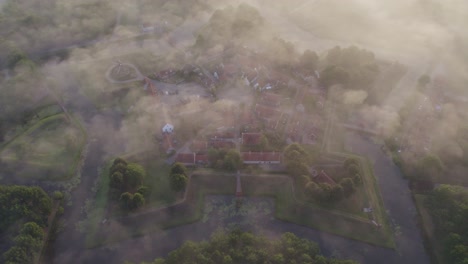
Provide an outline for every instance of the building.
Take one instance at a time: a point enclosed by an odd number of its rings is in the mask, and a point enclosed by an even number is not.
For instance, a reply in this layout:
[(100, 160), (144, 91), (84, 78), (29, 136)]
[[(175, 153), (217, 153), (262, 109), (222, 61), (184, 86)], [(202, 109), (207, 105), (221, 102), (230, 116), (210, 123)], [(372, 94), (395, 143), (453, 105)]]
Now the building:
[(318, 172), (314, 177), (313, 175), (313, 180), (317, 183), (324, 183), (328, 184), (332, 186), (336, 185), (336, 183), (331, 177), (326, 174), (324, 170), (321, 170), (319, 174)]
[(194, 140), (191, 145), (190, 148), (192, 151), (197, 153), (199, 152), (203, 152), (207, 150), (208, 148), (208, 143), (209, 142), (205, 141)]
[(168, 123), (162, 128), (162, 132), (165, 133), (173, 133), (174, 129), (174, 126)]
[(244, 164), (277, 164), (281, 163), (281, 153), (279, 152), (243, 152), (241, 153), (241, 157), (242, 159)]
[(196, 160), (196, 154), (194, 153), (178, 153), (175, 161), (183, 164), (187, 166), (191, 166), (195, 164)]
[(258, 145), (261, 143), (262, 134), (260, 133), (242, 133), (242, 144), (247, 146)]

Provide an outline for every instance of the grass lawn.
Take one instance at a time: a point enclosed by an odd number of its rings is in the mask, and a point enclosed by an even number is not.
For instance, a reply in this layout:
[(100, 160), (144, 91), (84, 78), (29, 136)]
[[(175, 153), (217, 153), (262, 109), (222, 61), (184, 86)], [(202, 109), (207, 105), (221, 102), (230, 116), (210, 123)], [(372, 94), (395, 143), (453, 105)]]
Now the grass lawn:
[(427, 197), (426, 195), (414, 194), (414, 198), (417, 208), (420, 220), (420, 223), (423, 230), (426, 242), (426, 246), (427, 252), (429, 252), (431, 257), (435, 263), (449, 263), (444, 260), (444, 258), (442, 254), (443, 248), (439, 241), (435, 236), (434, 230), (435, 228), (432, 221), (432, 217), (430, 216), (429, 212), (425, 206), (425, 201)]
[(14, 174), (20, 178), (29, 179), (59, 181), (66, 180), (72, 177), (76, 170), (86, 139), (86, 133), (76, 120), (69, 121), (64, 114), (56, 114), (42, 119), (34, 124), (26, 131), (12, 140), (0, 150), (0, 156), (3, 162), (6, 173)]

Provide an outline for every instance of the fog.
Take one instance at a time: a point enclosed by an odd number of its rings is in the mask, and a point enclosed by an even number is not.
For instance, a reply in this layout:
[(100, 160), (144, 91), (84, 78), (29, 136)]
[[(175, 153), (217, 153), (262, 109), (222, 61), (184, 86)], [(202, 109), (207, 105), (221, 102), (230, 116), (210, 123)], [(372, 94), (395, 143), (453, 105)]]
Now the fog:
[[(7, 141), (14, 138), (15, 128), (24, 126), (25, 120), (41, 105), (52, 102), (63, 105), (85, 126), (90, 142), (97, 142), (103, 151), (102, 162), (120, 155), (150, 151), (160, 159), (170, 161), (162, 148), (162, 128), (167, 122), (176, 126), (177, 148), (188, 149), (190, 140), (202, 138), (219, 128), (234, 127), (237, 113), (249, 109), (260, 93), (255, 92), (246, 82), (250, 74), (285, 82), (278, 94), (294, 103), (302, 94), (295, 91), (295, 78), (313, 78), (306, 86), (322, 93), (333, 109), (326, 113), (339, 124), (360, 128), (377, 135), (380, 141), (395, 140), (396, 149), (409, 166), (417, 164), (425, 155), (436, 154), (447, 165), (445, 173), (457, 183), (468, 168), (465, 161), (468, 157), (467, 121), (468, 73), (468, 2), (464, 0), (404, 0), (384, 1), (364, 0), (216, 1), (212, 0), (182, 1), (148, 1), (46, 0), (16, 1), (2, 0), (0, 4), (0, 64), (2, 68), (0, 79), (0, 139)], [(181, 70), (194, 65), (214, 79), (214, 71), (217, 75), (221, 68), (240, 72), (226, 84), (214, 87), (196, 81), (196, 75), (184, 74), (183, 81), (165, 82), (156, 78), (159, 73), (172, 69)], [(135, 66), (138, 72), (129, 70), (134, 82), (112, 81), (106, 75), (121, 63)], [(333, 65), (344, 69), (354, 83), (325, 83), (325, 76)], [(301, 60), (307, 50), (317, 53), (317, 59), (309, 70), (305, 70)], [(48, 140), (38, 141), (34, 148), (44, 152), (51, 151), (60, 143)], [(338, 46), (349, 53), (351, 64), (342, 54), (338, 62), (332, 64), (332, 49)], [(159, 97), (152, 97), (144, 81), (145, 76), (161, 91)], [(282, 77), (281, 70), (295, 73), (294, 78)], [(419, 79), (426, 74), (430, 81), (422, 86)], [(77, 132), (69, 129), (64, 132), (73, 135)], [(300, 112), (289, 111), (292, 117)], [(112, 228), (121, 229), (116, 223)]]

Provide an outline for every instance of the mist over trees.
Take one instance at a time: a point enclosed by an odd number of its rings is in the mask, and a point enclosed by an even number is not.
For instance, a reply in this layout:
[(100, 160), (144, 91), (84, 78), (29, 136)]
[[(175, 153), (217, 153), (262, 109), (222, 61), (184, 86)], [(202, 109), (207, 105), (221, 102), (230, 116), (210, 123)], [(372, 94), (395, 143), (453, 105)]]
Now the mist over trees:
[(468, 263), (468, 222), (466, 221), (468, 218), (468, 191), (462, 187), (446, 185), (441, 185), (430, 193), (426, 203), (434, 220), (435, 226), (436, 227), (435, 234), (440, 241), (444, 248), (443, 254), (450, 263), (459, 264)]
[(327, 264), (356, 264), (357, 262), (350, 260), (344, 260), (332, 258), (327, 258), (320, 254), (319, 248), (317, 244), (306, 239), (302, 239), (291, 233), (286, 233), (277, 239), (270, 239), (262, 236), (258, 236), (251, 233), (236, 230), (228, 233), (215, 233), (210, 240), (196, 243), (190, 241), (185, 243), (178, 249), (169, 253), (167, 259), (157, 259), (152, 262), (143, 262), (142, 264), (176, 264), (194, 263), (207, 264), (211, 263), (216, 264), (221, 263), (225, 264), (242, 263), (248, 264), (259, 263), (270, 263), (274, 264), (289, 263), (297, 263), (310, 264), (314, 263)]

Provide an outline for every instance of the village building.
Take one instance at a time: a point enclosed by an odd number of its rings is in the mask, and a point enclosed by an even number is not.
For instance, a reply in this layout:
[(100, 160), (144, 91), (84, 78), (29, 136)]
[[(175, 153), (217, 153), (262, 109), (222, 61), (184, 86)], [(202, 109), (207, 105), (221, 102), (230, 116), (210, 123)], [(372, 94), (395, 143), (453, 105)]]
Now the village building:
[(324, 183), (328, 184), (332, 186), (336, 185), (336, 183), (329, 175), (328, 176), (324, 170), (321, 170), (321, 171), (317, 173), (315, 170), (315, 173), (311, 173), (313, 174), (313, 179), (316, 183), (321, 184), (319, 183)]
[(175, 160), (176, 162), (181, 163), (187, 166), (192, 166), (195, 164), (196, 160), (196, 154), (194, 153), (178, 153)]
[(174, 129), (174, 126), (168, 123), (162, 128), (162, 132), (165, 133), (173, 133)]
[(207, 151), (209, 146), (207, 141), (194, 140), (191, 145), (190, 148), (192, 151), (198, 153), (198, 152), (202, 152)]
[(261, 142), (262, 134), (260, 133), (242, 133), (242, 144), (246, 146), (259, 145)]

